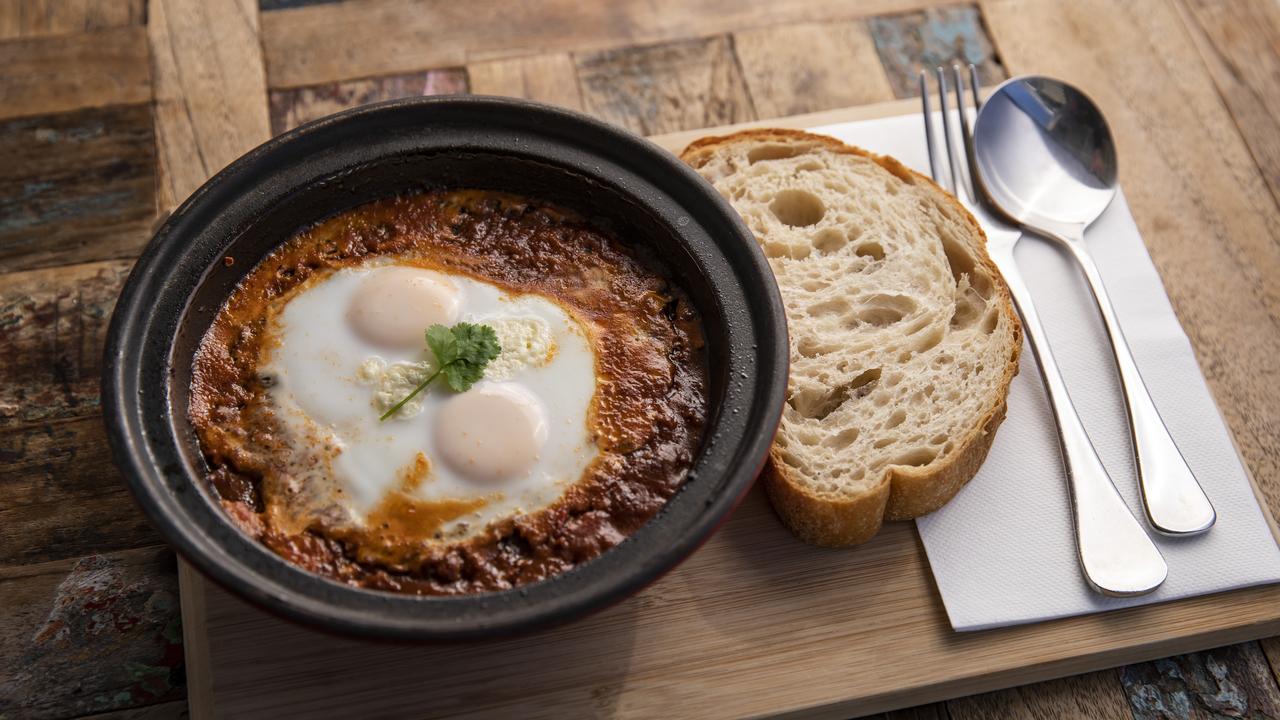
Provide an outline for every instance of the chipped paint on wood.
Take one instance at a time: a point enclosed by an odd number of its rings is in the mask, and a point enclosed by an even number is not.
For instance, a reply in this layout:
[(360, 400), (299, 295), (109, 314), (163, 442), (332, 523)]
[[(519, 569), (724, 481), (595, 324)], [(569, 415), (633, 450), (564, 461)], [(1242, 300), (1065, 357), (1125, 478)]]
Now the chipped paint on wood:
[(1244, 718), (1248, 720), (1275, 720), (1280, 717), (1280, 698), (1266, 658), (1255, 642), (1122, 667), (1120, 675), (1135, 720), (1207, 720), (1211, 718)]
[(468, 92), (467, 72), (462, 67), (407, 74), (387, 76), (270, 91), (270, 111), (272, 132), (278, 134), (301, 124), (343, 110), (378, 101), (417, 96), (464, 93)]
[(98, 410), (101, 361), (105, 332), (117, 296), (133, 261), (116, 260), (6, 274), (0, 277), (0, 428), (33, 422), (96, 414)]
[(866, 24), (862, 19), (846, 21), (763, 27), (734, 33), (734, 51), (743, 73), (755, 110), (761, 119), (785, 116), (891, 100), (895, 95), (881, 66)]
[(0, 121), (0, 221), (0, 272), (133, 256), (146, 244), (155, 211), (155, 142), (150, 109), (146, 104), (89, 109), (59, 114)]
[(4, 571), (0, 576), (0, 596), (5, 597), (4, 637), (0, 641), (0, 663), (8, 672), (0, 676), (0, 717), (44, 718), (107, 711), (182, 698), (185, 685), (181, 626), (175, 561), (171, 551), (163, 548), (150, 548)]
[(579, 54), (575, 58), (585, 109), (590, 113), (642, 135), (650, 135), (754, 120), (756, 116), (741, 70), (734, 55), (730, 38), (725, 35), (644, 46)]
[(921, 69), (932, 70), (939, 65), (949, 66), (954, 62), (976, 65), (983, 85), (995, 84), (1006, 78), (1007, 74), (989, 38), (980, 12), (977, 7), (933, 8), (916, 12), (877, 17), (869, 20), (869, 26), (882, 64), (897, 98), (913, 97), (918, 94), (918, 74)]

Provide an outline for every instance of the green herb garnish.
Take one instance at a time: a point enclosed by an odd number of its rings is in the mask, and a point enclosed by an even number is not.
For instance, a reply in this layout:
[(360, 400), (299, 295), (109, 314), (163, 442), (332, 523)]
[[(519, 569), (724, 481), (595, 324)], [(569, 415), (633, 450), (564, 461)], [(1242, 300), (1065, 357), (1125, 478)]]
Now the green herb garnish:
[(410, 393), (380, 417), (380, 421), (385, 421), (426, 388), (438, 377), (443, 374), (447, 385), (455, 392), (464, 392), (482, 377), (485, 367), (500, 354), (501, 348), (494, 329), (490, 326), (459, 322), (451, 328), (439, 324), (433, 325), (425, 332), (426, 344), (435, 357), (437, 369)]

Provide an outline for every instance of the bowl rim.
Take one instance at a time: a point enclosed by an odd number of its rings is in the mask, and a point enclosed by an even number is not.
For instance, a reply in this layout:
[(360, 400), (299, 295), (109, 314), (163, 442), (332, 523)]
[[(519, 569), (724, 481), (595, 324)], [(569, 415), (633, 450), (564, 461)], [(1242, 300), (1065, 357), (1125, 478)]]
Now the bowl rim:
[[(787, 329), (779, 288), (753, 235), (727, 201), (691, 168), (650, 141), (580, 113), (531, 101), (483, 96), (434, 96), (392, 100), (355, 108), (299, 126), (256, 147), (211, 177), (165, 220), (139, 258), (121, 292), (108, 329), (103, 360), (102, 407), (112, 454), (138, 504), (165, 540), (209, 578), (255, 604), (281, 616), (339, 634), (398, 640), (469, 640), (535, 630), (578, 617), (620, 601), (665, 574), (705, 542), (743, 498), (766, 461), (785, 401), (789, 356)], [(170, 412), (171, 355), (146, 354), (148, 343), (163, 343), (170, 353), (189, 306), (168, 309), (173, 321), (156, 319), (166, 313), (162, 292), (191, 299), (214, 261), (242, 235), (237, 231), (215, 239), (189, 227), (196, 219), (234, 201), (253, 204), (252, 194), (270, 181), (272, 162), (303, 163), (290, 155), (339, 132), (360, 132), (360, 127), (434, 112), (447, 117), (450, 112), (460, 117), (478, 113), (500, 118), (519, 113), (534, 128), (572, 128), (574, 140), (559, 139), (567, 151), (590, 155), (585, 138), (609, 144), (611, 161), (629, 154), (619, 167), (643, 166), (660, 169), (665, 185), (652, 184), (664, 193), (676, 187), (701, 211), (701, 221), (714, 221), (726, 231), (700, 250), (735, 256), (739, 273), (732, 276), (746, 302), (721, 310), (732, 315), (725, 329), (748, 327), (756, 342), (731, 361), (748, 377), (748, 363), (756, 369), (746, 393), (755, 425), (735, 425), (741, 436), (724, 440), (719, 477), (698, 477), (705, 497), (700, 510), (679, 507), (693, 518), (676, 537), (663, 538), (654, 551), (627, 558), (637, 565), (617, 565), (612, 576), (590, 570), (620, 553), (680, 503), (695, 474), (644, 527), (594, 559), (542, 581), (510, 590), (451, 597), (406, 595), (348, 587), (295, 567), (240, 531), (220, 507), (211, 506), (203, 476), (174, 460), (182, 440), (178, 427), (187, 420)], [(199, 281), (182, 292), (169, 272), (181, 267), (195, 273), (201, 251), (205, 253)], [(716, 439), (725, 415), (712, 406), (705, 432)], [(711, 448), (704, 442), (692, 467), (696, 470)], [(691, 242), (683, 225), (670, 231), (683, 243)], [(202, 501), (217, 513), (216, 521), (200, 511)], [(497, 132), (496, 125), (472, 129), (477, 134)], [(630, 197), (648, 210), (654, 201)], [(366, 138), (365, 147), (377, 147), (377, 139)], [(587, 581), (565, 580), (586, 573)], [(161, 408), (164, 418), (147, 414)]]

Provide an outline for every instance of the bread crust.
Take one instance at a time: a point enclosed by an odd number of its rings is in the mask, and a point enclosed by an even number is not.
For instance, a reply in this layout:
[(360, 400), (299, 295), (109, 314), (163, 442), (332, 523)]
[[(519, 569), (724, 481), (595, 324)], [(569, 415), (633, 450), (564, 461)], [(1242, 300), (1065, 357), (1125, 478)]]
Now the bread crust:
[(1012, 327), (1012, 341), (998, 389), (987, 404), (987, 410), (956, 443), (953, 450), (920, 467), (889, 465), (873, 490), (854, 498), (834, 497), (817, 494), (792, 478), (790, 469), (779, 459), (779, 448), (774, 445), (762, 476), (769, 499), (784, 524), (800, 539), (811, 544), (834, 547), (860, 544), (873, 538), (885, 521), (909, 520), (937, 510), (957, 494), (982, 465), (994, 439), (994, 433), (1006, 415), (1008, 387), (1018, 372), (1023, 333), (1006, 283), (986, 251), (986, 237), (976, 220), (960, 202), (929, 178), (910, 169), (892, 157), (879, 155), (826, 136), (790, 129), (750, 129), (727, 135), (702, 138), (690, 144), (679, 157), (696, 169), (711, 159), (720, 148), (742, 142), (801, 141), (816, 143), (833, 152), (866, 157), (908, 184), (921, 184), (939, 196), (970, 229), (964, 240), (972, 247), (976, 259), (991, 278), (999, 311), (1007, 317)]

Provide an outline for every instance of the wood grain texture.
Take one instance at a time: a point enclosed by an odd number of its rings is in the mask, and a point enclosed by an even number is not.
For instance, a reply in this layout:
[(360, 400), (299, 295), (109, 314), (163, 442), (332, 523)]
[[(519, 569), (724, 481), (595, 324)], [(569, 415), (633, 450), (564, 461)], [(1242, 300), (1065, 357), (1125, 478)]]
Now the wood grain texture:
[(731, 133), (752, 128), (780, 128), (803, 129), (825, 125), (919, 112), (919, 99), (890, 101), (876, 104), (809, 113), (781, 118), (756, 120), (714, 128), (702, 128), (671, 133), (649, 138), (677, 155), (692, 142), (708, 135)]
[(99, 388), (103, 343), (112, 308), (133, 262), (123, 259), (0, 275), (0, 428), (41, 421), (96, 414), (99, 407)]
[(951, 720), (946, 703), (936, 703), (928, 705), (924, 705), (892, 711), (875, 716), (877, 720)]
[(4, 613), (0, 613), (0, 692), (0, 716), (18, 718), (52, 718), (130, 708), (181, 699), (183, 694), (183, 662), (174, 555), (167, 548), (153, 547), (17, 567), (0, 567), (0, 597), (4, 598)]
[(1263, 651), (1272, 673), (1272, 675), (1278, 686), (1280, 686), (1280, 637), (1272, 637), (1259, 640), (1259, 645)]
[(578, 2), (574, 0), (545, 0), (535, 3), (512, 3), (505, 0), (472, 0), (468, 3), (434, 2), (427, 6), (413, 0), (361, 0), (357, 2), (328, 3), (263, 13), (262, 32), (270, 86), (276, 89), (460, 65), (481, 60), (568, 51), (587, 51), (676, 40), (817, 19), (845, 19), (950, 4), (955, 0), (866, 0), (855, 4), (841, 0), (717, 0), (693, 3), (682, 0), (618, 0), (614, 2)]
[(1092, 720), (1131, 720), (1127, 700), (1115, 671), (1107, 670), (952, 700), (946, 704), (951, 720), (1072, 720), (1076, 718), (1088, 718)]
[(1121, 668), (1120, 675), (1128, 694), (1134, 720), (1164, 720), (1168, 718), (1191, 720), (1209, 720), (1215, 718), (1247, 718), (1251, 720), (1274, 720), (1280, 717), (1280, 695), (1264, 654), (1255, 642), (1237, 645)]
[(156, 139), (159, 155), (160, 181), (158, 202), (161, 209), (169, 210), (201, 185), (207, 178), (256, 145), (270, 138), (265, 79), (258, 33), (258, 11), (254, 0), (221, 0), (206, 3), (199, 0), (151, 0), (148, 27), (153, 63)]
[(1280, 4), (1266, 0), (1243, 0), (1227, 3), (1198, 0), (1179, 0), (1175, 4), (1181, 11), (1202, 58), (1277, 202), (1280, 203)]
[(4, 41), (0, 43), (0, 118), (40, 115), (107, 105), (147, 103), (151, 96), (150, 75), (146, 34), (143, 27), (127, 26), (114, 29), (85, 34)]
[(147, 0), (4, 0), (0, 5), (0, 40), (22, 37), (74, 34), (97, 30), (127, 26), (142, 26), (145, 22)]
[[(209, 647), (208, 624), (203, 622), (183, 622), (184, 655), (187, 679), (188, 706), (195, 710), (195, 715), (202, 720), (212, 715), (213, 702), (210, 657), (207, 652), (191, 652), (196, 649)], [(204, 579), (188, 562), (178, 559), (178, 581), (180, 593), (182, 618), (205, 618), (207, 610), (207, 596), (203, 589)]]
[(146, 104), (89, 109), (46, 116), (0, 120), (0, 218), (0, 272), (132, 256), (146, 243), (154, 216), (155, 174), (155, 142), (150, 111)]
[[(346, 698), (359, 697), (363, 714), (396, 716), (430, 702), (440, 716), (477, 717), (734, 717), (785, 714), (844, 717), (1015, 685), (1280, 629), (1280, 587), (1262, 588), (1029, 626), (962, 634), (951, 632), (912, 527), (894, 523), (854, 554), (801, 545), (780, 526), (758, 489), (709, 542), (677, 570), (619, 606), (565, 627), (514, 640), (444, 647), (395, 647), (339, 639), (295, 627), (249, 607), (205, 583), (210, 674), (220, 713), (238, 717), (302, 717), (336, 707)], [(340, 673), (332, 658), (365, 668), (358, 677), (347, 674), (341, 688), (325, 683), (295, 683), (292, 679)], [(291, 686), (288, 696), (267, 689)]]
[(0, 566), (44, 562), (156, 544), (161, 541), (138, 510), (110, 457), (100, 416), (55, 422), (39, 423), (0, 430)]
[(755, 119), (755, 113), (728, 35), (647, 46), (574, 55), (585, 108), (589, 113), (643, 135), (648, 135), (721, 125)]
[(933, 70), (936, 66), (949, 66), (955, 62), (976, 65), (982, 84), (991, 86), (1005, 79), (1006, 73), (986, 31), (981, 14), (977, 7), (966, 7), (933, 9), (870, 19), (869, 26), (882, 64), (897, 97), (904, 98), (918, 96), (917, 76), (921, 69)]
[(575, 66), (569, 53), (553, 53), (518, 58), (502, 59), (472, 63), (467, 66), (471, 93), (517, 97), (539, 101), (579, 110), (583, 107)]
[(271, 130), (276, 135), (301, 124), (343, 110), (374, 102), (415, 96), (464, 93), (468, 92), (467, 73), (461, 67), (408, 74), (330, 83), (322, 85), (269, 91)]
[(1121, 178), (1128, 201), (1179, 318), (1192, 341), (1199, 363), (1249, 466), (1274, 509), (1280, 504), (1280, 368), (1272, 359), (1280, 356), (1280, 248), (1280, 213), (1177, 13), (1165, 2), (1150, 1), (1115, 4), (1095, 0), (1066, 4), (1042, 0), (991, 0), (982, 8), (1010, 72), (1040, 71), (1076, 83), (1100, 105), (1117, 140)]
[(864, 20), (820, 23), (808, 23), (734, 32), (734, 49), (738, 59), (758, 117), (763, 119), (891, 100), (894, 96), (893, 89), (878, 60), (874, 43)]

